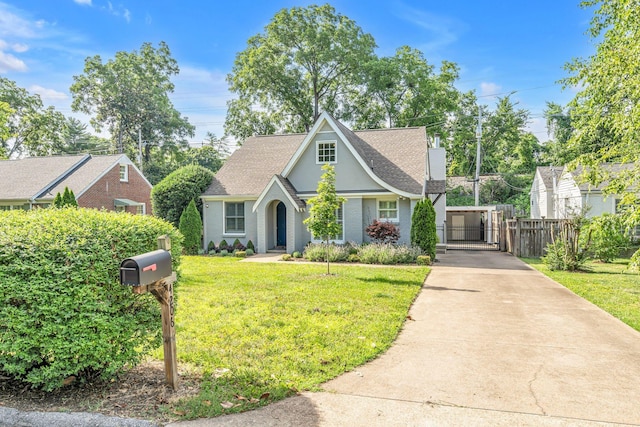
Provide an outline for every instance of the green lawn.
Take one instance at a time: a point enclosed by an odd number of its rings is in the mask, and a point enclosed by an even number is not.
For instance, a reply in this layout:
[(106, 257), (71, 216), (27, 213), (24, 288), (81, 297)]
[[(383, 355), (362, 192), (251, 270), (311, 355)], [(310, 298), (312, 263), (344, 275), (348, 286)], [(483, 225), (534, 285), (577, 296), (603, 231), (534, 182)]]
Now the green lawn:
[(627, 271), (628, 259), (621, 259), (609, 264), (597, 262), (588, 262), (589, 272), (573, 272), (551, 271), (538, 259), (523, 259), (525, 262), (582, 297), (593, 303), (640, 332), (640, 275)]
[[(332, 275), (326, 276), (326, 264), (278, 263), (251, 263), (232, 258), (206, 257), (183, 257), (181, 281), (177, 297), (176, 327), (179, 362), (197, 367), (204, 375), (199, 396), (175, 404), (171, 411), (187, 418), (207, 417), (245, 410), (288, 396), (300, 390), (316, 390), (321, 383), (376, 357), (392, 344), (404, 322), (409, 308), (420, 290), (429, 269), (425, 267), (384, 267), (332, 265)], [(161, 350), (155, 357), (162, 358)]]

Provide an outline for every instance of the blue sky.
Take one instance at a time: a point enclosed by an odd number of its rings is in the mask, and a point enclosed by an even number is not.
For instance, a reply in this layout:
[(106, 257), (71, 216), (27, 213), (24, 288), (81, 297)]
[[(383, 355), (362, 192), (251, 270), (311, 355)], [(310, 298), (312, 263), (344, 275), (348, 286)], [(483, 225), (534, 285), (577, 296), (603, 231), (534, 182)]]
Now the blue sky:
[[(193, 1), (158, 0), (152, 1), (128, 0), (0, 0), (0, 74), (32, 92), (40, 94), (46, 105), (53, 105), (64, 114), (87, 118), (71, 113), (69, 88), (75, 75), (82, 74), (86, 56), (100, 55), (105, 62), (117, 52), (138, 50), (143, 42), (166, 42), (182, 71), (173, 80), (177, 88), (171, 97), (175, 107), (196, 126), (196, 136), (190, 141), (200, 143), (208, 131), (222, 136), (227, 100), (231, 97), (225, 79), (232, 67), (236, 53), (244, 49), (248, 38), (260, 32), (278, 10), (295, 6), (306, 6), (315, 2), (277, 0)], [(393, 55), (397, 47), (407, 45), (421, 50), (429, 62), (437, 66), (443, 60), (453, 61), (461, 67), (461, 76), (456, 86), (461, 90), (475, 90), (481, 101), (494, 107), (497, 95), (503, 96), (515, 91), (511, 97), (532, 114), (529, 128), (542, 142), (547, 140), (542, 114), (547, 100), (565, 104), (576, 95), (572, 89), (562, 90), (557, 81), (567, 75), (562, 66), (575, 57), (586, 57), (594, 51), (594, 45), (585, 34), (593, 11), (578, 8), (578, 0), (499, 1), (367, 0), (335, 0), (330, 2), (338, 12), (350, 18), (376, 39), (378, 56)]]

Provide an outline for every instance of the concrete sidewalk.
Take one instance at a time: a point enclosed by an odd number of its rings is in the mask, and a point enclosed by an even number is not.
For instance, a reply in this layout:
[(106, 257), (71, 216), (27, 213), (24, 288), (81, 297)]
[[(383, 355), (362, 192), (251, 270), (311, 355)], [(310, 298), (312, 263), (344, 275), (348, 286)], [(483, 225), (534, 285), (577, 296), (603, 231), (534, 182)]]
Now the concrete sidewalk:
[(451, 251), (440, 256), (410, 312), (411, 317), (392, 348), (378, 359), (325, 384), (323, 393), (305, 393), (254, 411), (235, 415), (169, 424), (173, 427), (240, 426), (539, 426), (640, 425), (640, 334), (624, 324), (526, 265), (511, 255), (495, 252), (467, 252)]

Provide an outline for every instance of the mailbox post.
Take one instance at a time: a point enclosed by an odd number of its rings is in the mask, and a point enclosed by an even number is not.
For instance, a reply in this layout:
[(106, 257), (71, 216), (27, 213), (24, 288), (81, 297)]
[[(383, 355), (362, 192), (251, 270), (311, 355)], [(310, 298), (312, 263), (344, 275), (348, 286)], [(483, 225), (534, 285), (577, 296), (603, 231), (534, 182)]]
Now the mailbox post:
[(177, 358), (176, 349), (174, 311), (173, 285), (176, 280), (176, 273), (172, 272), (170, 251), (171, 247), (170, 237), (161, 235), (158, 239), (158, 250), (126, 259), (120, 265), (120, 279), (122, 285), (132, 285), (132, 293), (139, 294), (150, 292), (161, 305), (161, 312), (164, 356), (165, 376), (167, 382), (175, 391), (178, 386)]

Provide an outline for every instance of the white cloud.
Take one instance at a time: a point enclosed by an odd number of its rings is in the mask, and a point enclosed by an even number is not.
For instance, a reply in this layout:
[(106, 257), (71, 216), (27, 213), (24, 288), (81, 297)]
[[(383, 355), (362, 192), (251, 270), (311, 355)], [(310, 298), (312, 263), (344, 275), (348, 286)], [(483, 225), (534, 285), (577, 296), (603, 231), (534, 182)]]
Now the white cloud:
[(82, 5), (92, 6), (92, 0), (74, 0), (75, 3)]
[(131, 22), (131, 14), (130, 10), (122, 6), (114, 7), (113, 3), (109, 1), (106, 7), (101, 7), (101, 10), (105, 11), (110, 14), (117, 17), (123, 17), (128, 23)]
[(449, 17), (410, 7), (400, 3), (396, 16), (424, 30), (428, 35), (428, 41), (422, 42), (418, 34), (416, 34), (415, 43), (420, 46), (421, 50), (428, 52), (442, 48), (452, 44), (457, 41), (460, 33), (466, 31), (466, 25), (459, 21)]
[(15, 43), (11, 45), (12, 50), (18, 53), (23, 53), (29, 50), (29, 46), (23, 43)]
[(202, 142), (205, 138), (207, 132), (211, 132), (220, 138), (224, 132), (223, 125), (226, 117), (227, 107), (227, 101), (233, 97), (229, 91), (226, 81), (226, 73), (220, 71), (181, 65), (179, 75), (172, 79), (175, 85), (175, 92), (169, 95), (175, 108), (188, 118), (190, 123), (196, 126), (195, 136), (190, 140), (194, 142)]
[(129, 10), (128, 9), (124, 9), (123, 15), (125, 19), (128, 23), (131, 21), (131, 14)]
[(0, 72), (5, 73), (11, 71), (17, 71), (22, 72), (27, 71), (27, 67), (24, 61), (21, 60), (10, 54), (0, 51)]
[(18, 15), (15, 10), (8, 5), (0, 2), (0, 36), (11, 38), (32, 38), (36, 36), (33, 30), (34, 24)]
[(40, 95), (43, 100), (45, 104), (50, 103), (54, 103), (58, 101), (65, 100), (69, 98), (67, 94), (62, 92), (57, 91), (53, 89), (49, 89), (38, 85), (32, 85), (27, 89), (32, 93), (36, 93)]
[(500, 94), (502, 87), (499, 85), (494, 83), (488, 82), (481, 82), (480, 85), (480, 95), (478, 96), (491, 96)]

